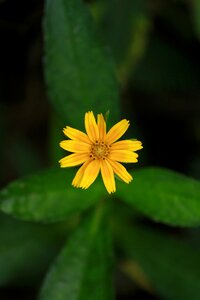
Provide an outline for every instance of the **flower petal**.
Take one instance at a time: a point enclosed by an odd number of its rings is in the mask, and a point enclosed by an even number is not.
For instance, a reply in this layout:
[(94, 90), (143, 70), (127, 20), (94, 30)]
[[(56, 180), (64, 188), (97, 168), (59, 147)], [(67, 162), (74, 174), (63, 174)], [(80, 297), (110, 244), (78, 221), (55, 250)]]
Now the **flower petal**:
[(107, 134), (106, 138), (106, 142), (109, 144), (111, 144), (115, 142), (117, 140), (125, 133), (129, 126), (130, 125), (128, 120), (124, 119), (123, 119), (112, 127)]
[(60, 163), (62, 168), (67, 167), (71, 167), (79, 165), (83, 163), (87, 160), (88, 160), (89, 156), (87, 153), (74, 153), (76, 154), (72, 154), (65, 157), (60, 160), (59, 163)]
[(99, 133), (98, 128), (93, 112), (91, 111), (92, 112), (87, 112), (85, 115), (85, 128), (88, 135), (88, 136), (92, 142), (98, 141), (99, 139)]
[(81, 181), (80, 186), (81, 187), (84, 189), (86, 189), (94, 182), (98, 175), (100, 170), (100, 161), (98, 160), (93, 160), (89, 162), (85, 169), (84, 174)]
[(72, 184), (73, 186), (78, 188), (79, 186), (80, 188), (80, 183), (83, 177), (84, 173), (85, 170), (87, 166), (90, 161), (91, 160), (89, 160), (85, 162), (78, 170), (72, 182)]
[(111, 149), (114, 150), (126, 150), (135, 151), (139, 150), (143, 148), (141, 142), (136, 140), (135, 141), (131, 140), (123, 140), (112, 144)]
[(91, 142), (87, 135), (83, 132), (74, 128), (67, 126), (67, 127), (63, 129), (64, 134), (68, 137), (73, 140), (77, 140), (81, 141), (85, 143), (91, 144)]
[(132, 177), (128, 172), (124, 166), (116, 161), (109, 160), (109, 162), (113, 169), (115, 174), (119, 176), (124, 182), (129, 183), (131, 182), (133, 178)]
[(77, 140), (65, 140), (60, 142), (60, 147), (64, 149), (65, 150), (72, 152), (83, 153), (83, 152), (85, 153), (90, 151), (91, 147), (91, 145)]
[(114, 193), (116, 190), (114, 175), (114, 174), (113, 170), (111, 166), (107, 160), (102, 160), (101, 163), (101, 172), (104, 184), (109, 194), (112, 193)]
[(138, 159), (137, 161), (138, 154), (128, 150), (114, 150), (110, 152), (109, 157), (111, 160), (115, 160), (120, 162), (129, 163), (134, 163), (138, 161)]
[(100, 141), (104, 141), (104, 140), (106, 136), (106, 123), (102, 114), (98, 114), (97, 117), (97, 121), (99, 132), (99, 139)]

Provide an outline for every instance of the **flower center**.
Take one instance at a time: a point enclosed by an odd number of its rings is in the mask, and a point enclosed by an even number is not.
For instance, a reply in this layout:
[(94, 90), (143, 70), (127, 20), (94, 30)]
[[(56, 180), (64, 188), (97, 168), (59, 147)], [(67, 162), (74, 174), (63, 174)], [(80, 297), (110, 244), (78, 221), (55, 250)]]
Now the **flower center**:
[(97, 142), (92, 145), (91, 150), (90, 157), (92, 157), (94, 159), (105, 159), (109, 153), (109, 146), (103, 142)]

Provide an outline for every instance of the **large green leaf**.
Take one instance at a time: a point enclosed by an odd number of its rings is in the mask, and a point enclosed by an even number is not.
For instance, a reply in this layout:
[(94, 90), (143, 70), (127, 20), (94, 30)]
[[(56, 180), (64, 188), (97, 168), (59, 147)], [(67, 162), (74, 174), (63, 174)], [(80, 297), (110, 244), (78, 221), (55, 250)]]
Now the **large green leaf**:
[(88, 190), (84, 191), (80, 189), (76, 189), (72, 187), (71, 182), (75, 173), (75, 170), (69, 169), (58, 169), (50, 169), (42, 171), (18, 180), (10, 184), (0, 192), (0, 208), (3, 212), (11, 214), (21, 219), (27, 220), (38, 221), (53, 222), (65, 219), (72, 214), (81, 212), (95, 203), (100, 199), (102, 195), (105, 195), (103, 184), (97, 180), (93, 186)]
[(105, 220), (99, 222), (99, 217), (97, 214), (94, 219), (90, 218), (85, 223), (81, 224), (75, 233), (71, 237), (62, 251), (60, 255), (47, 276), (39, 299), (42, 300), (64, 300), (68, 299), (73, 300), (113, 300), (112, 279), (112, 256), (110, 231), (105, 221)]
[[(171, 234), (163, 230), (154, 229), (149, 226), (134, 224), (132, 230), (129, 223), (129, 225), (121, 226), (116, 231), (118, 245), (123, 251), (126, 257), (139, 265), (149, 280), (153, 291), (162, 297), (162, 299), (175, 300), (187, 300), (189, 299), (198, 300), (200, 295), (200, 287), (199, 283), (200, 273), (200, 258), (199, 253), (200, 249), (198, 244), (193, 242), (191, 238), (189, 238), (189, 234), (185, 235)], [(131, 269), (131, 265), (129, 262), (129, 273)]]
[(166, 169), (156, 168), (146, 168), (133, 172), (134, 180), (129, 185), (121, 184), (118, 190), (117, 195), (132, 206), (149, 217), (154, 220), (173, 225), (188, 226), (195, 226), (200, 224), (200, 183), (193, 179)]
[(15, 220), (5, 215), (0, 214), (0, 286), (15, 285), (19, 285), (21, 286), (38, 284), (44, 275), (49, 265), (60, 249), (63, 243), (63, 238), (66, 234), (66, 225), (62, 224), (40, 225)]
[(112, 112), (111, 117), (115, 122), (118, 118), (119, 111), (118, 94), (118, 89), (111, 60), (108, 54), (102, 47), (100, 42), (97, 37), (95, 27), (88, 10), (82, 0), (46, 0), (44, 27), (45, 31), (45, 72), (51, 100), (55, 108), (68, 123), (78, 128), (82, 126), (84, 113), (89, 110), (105, 113), (108, 109)]

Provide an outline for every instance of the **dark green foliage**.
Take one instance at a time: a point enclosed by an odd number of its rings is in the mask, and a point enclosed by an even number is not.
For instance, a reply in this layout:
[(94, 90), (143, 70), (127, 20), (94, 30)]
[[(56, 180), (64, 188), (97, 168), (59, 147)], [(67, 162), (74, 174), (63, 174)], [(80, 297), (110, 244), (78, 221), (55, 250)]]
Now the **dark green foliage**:
[[(47, 276), (39, 299), (44, 300), (63, 300), (67, 299), (76, 300), (87, 300), (88, 298), (92, 300), (113, 300), (112, 277), (112, 253), (110, 229), (105, 222), (105, 218), (101, 219), (97, 221), (96, 215), (94, 215), (85, 222), (80, 224), (79, 228), (74, 232), (58, 257), (58, 258)], [(102, 207), (98, 207), (96, 213), (100, 214), (98, 210), (102, 210)]]
[(132, 183), (127, 186), (123, 184), (119, 188), (117, 193), (121, 199), (151, 218), (156, 221), (159, 221), (170, 225), (189, 226), (196, 226), (200, 224), (200, 203), (199, 199), (200, 191), (200, 183), (193, 179), (166, 169), (156, 168), (144, 168), (140, 170), (132, 173), (135, 179)]
[(10, 217), (0, 214), (0, 287), (9, 285), (18, 286), (22, 286), (26, 285), (34, 286), (35, 283), (39, 283), (52, 260), (56, 256), (64, 241), (66, 234), (66, 225), (62, 224), (50, 225), (46, 226), (32, 223), (21, 222)]
[[(102, 182), (98, 180), (87, 190), (76, 189), (72, 187), (71, 182), (74, 175), (74, 170), (70, 169), (60, 170), (62, 169), (53, 169), (42, 171), (12, 183), (0, 192), (1, 201), (0, 206), (3, 211), (24, 220), (35, 221), (53, 222), (62, 220), (76, 213), (80, 213), (96, 203), (102, 198), (109, 197), (106, 192)], [(144, 168), (131, 174), (136, 178), (128, 187), (125, 183), (117, 182), (119, 186), (116, 195), (129, 204), (134, 208), (153, 219), (170, 225), (189, 226), (194, 226), (200, 224), (200, 205), (199, 201), (200, 185), (198, 181), (168, 170), (156, 168)]]
[(65, 121), (78, 128), (82, 127), (83, 123), (83, 117), (85, 112), (93, 109), (96, 113), (100, 111), (104, 113), (108, 110), (112, 111), (112, 120), (115, 121), (119, 119), (119, 104), (117, 83), (115, 77), (113, 64), (106, 49), (102, 47), (96, 36), (96, 31), (90, 15), (82, 0), (57, 1), (47, 0), (46, 3), (45, 32), (45, 67), (47, 82), (49, 89), (49, 96), (55, 108), (60, 114)]
[(124, 253), (126, 259), (131, 260), (139, 264), (149, 280), (153, 290), (165, 299), (176, 300), (174, 299), (186, 300), (190, 298), (195, 300), (199, 299), (200, 289), (199, 283), (200, 271), (200, 258), (199, 253), (200, 249), (198, 244), (191, 240), (189, 233), (185, 236), (176, 234), (172, 235), (168, 232), (148, 226), (134, 223), (132, 226), (120, 226), (116, 231), (117, 243)]
[(55, 169), (51, 169), (39, 172), (22, 179), (13, 182), (0, 192), (1, 194), (1, 204), (0, 204), (2, 211), (9, 213), (23, 220), (51, 222), (59, 221), (65, 219), (71, 215), (77, 213), (79, 213), (88, 208), (99, 200), (100, 195), (105, 195), (104, 187), (100, 183), (92, 187), (93, 191), (87, 190), (83, 196), (82, 189), (74, 189), (71, 184), (75, 172), (71, 169), (62, 170), (58, 168)]
[[(43, 96), (37, 101), (35, 90), (40, 86), (34, 76), (33, 57), (38, 57), (38, 46), (30, 48), (34, 55), (29, 57), (26, 68), (30, 70), (32, 84), (22, 81), (28, 101), (21, 95), (13, 114), (8, 108), (15, 96), (15, 89), (8, 104), (0, 105), (0, 134), (2, 145), (0, 149), (1, 185), (10, 181), (0, 192), (0, 287), (26, 286), (41, 287), (38, 300), (114, 300), (114, 269), (119, 280), (118, 291), (123, 281), (119, 272), (113, 266), (113, 244), (116, 245), (116, 264), (137, 267), (135, 272), (126, 274), (144, 287), (143, 279), (157, 299), (182, 300), (198, 300), (200, 296), (200, 279), (199, 229), (191, 229), (200, 225), (200, 183), (196, 180), (200, 175), (198, 147), (200, 139), (199, 100), (200, 73), (199, 69), (200, 5), (198, 0), (188, 1), (97, 0), (93, 1), (73, 0), (45, 0), (43, 28), (44, 40), (44, 71), (50, 100), (55, 111), (48, 114), (48, 104), (44, 104), (45, 118), (39, 114), (39, 103)], [(148, 165), (154, 166), (129, 171), (135, 179), (128, 185), (117, 180), (117, 192), (109, 196), (99, 178), (88, 190), (76, 189), (71, 184), (77, 169), (60, 169), (57, 162), (64, 155), (58, 145), (62, 137), (62, 127), (68, 125), (83, 130), (83, 118), (86, 111), (107, 114), (110, 125), (120, 120), (120, 116), (130, 119), (134, 135), (145, 144), (142, 150)], [(10, 31), (13, 25), (15, 34), (23, 36), (28, 32), (32, 32), (32, 24), (39, 14), (37, 10), (27, 23), (27, 16), (20, 26), (16, 26), (18, 18), (12, 22), (3, 19), (0, 12), (0, 27)], [(5, 64), (10, 82), (13, 69), (13, 50), (9, 43), (9, 54)], [(35, 132), (35, 122), (44, 122), (45, 132)], [(0, 72), (0, 96), (4, 100), (3, 84), (4, 74)], [(25, 130), (20, 123), (23, 118), (15, 116), (24, 108)], [(48, 165), (49, 159), (55, 165), (37, 173), (36, 170)], [(25, 128), (35, 114), (31, 131)], [(3, 59), (6, 53), (3, 41), (0, 53)], [(131, 284), (131, 298), (135, 297), (135, 284)], [(38, 148), (32, 146), (34, 135), (38, 140)], [(121, 103), (119, 99), (119, 89), (116, 76), (121, 84)], [(154, 165), (174, 167), (174, 171)], [(7, 5), (8, 1), (0, 1), (0, 6)], [(162, 124), (166, 119), (166, 123), (163, 135)], [(42, 156), (38, 157), (38, 149), (42, 149)], [(10, 180), (22, 175), (27, 175), (16, 180)], [(7, 67), (11, 59), (12, 69)], [(8, 109), (11, 118), (5, 116)], [(158, 160), (163, 156), (163, 164)], [(7, 134), (7, 127), (12, 134)], [(145, 277), (140, 276), (140, 270)], [(153, 126), (154, 132), (149, 131)]]

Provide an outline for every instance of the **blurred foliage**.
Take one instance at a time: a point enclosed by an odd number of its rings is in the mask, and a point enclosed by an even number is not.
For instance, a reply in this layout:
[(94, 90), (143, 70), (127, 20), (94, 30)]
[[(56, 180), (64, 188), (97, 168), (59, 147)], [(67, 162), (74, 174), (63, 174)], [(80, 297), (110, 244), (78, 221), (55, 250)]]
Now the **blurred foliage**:
[[(173, 234), (164, 228), (158, 228), (151, 223), (147, 224), (138, 221), (131, 224), (127, 222), (127, 214), (123, 223), (127, 225), (121, 226), (122, 222), (116, 223), (115, 225), (116, 241), (116, 246), (122, 252), (120, 262), (120, 266), (124, 272), (134, 280), (138, 280), (138, 276), (141, 277), (140, 272), (142, 275), (142, 282), (140, 282), (146, 290), (153, 294), (156, 293), (160, 295), (165, 299), (189, 299), (190, 297), (195, 300), (199, 298), (200, 289), (198, 280), (200, 273), (199, 240), (198, 242), (199, 231), (191, 233), (175, 232)], [(141, 269), (135, 269), (138, 264)]]
[(47, 270), (49, 264), (56, 255), (60, 249), (65, 240), (66, 233), (65, 233), (67, 226), (63, 224), (49, 225), (48, 226), (22, 222), (11, 218), (1, 214), (0, 219), (0, 286), (34, 286), (35, 284), (39, 284)]
[(107, 226), (105, 209), (104, 205), (101, 203), (97, 209), (96, 214), (88, 217), (87, 221), (82, 224), (76, 231), (63, 249), (51, 271), (49, 273), (43, 288), (39, 299), (43, 300), (48, 299), (64, 299), (69, 298), (73, 300), (80, 299), (88, 299), (88, 297), (92, 300), (104, 299), (107, 300), (112, 300), (114, 295), (112, 285), (112, 249), (110, 228)]
[[(39, 294), (40, 299), (65, 299), (69, 294), (71, 299), (114, 299), (112, 277), (113, 273), (112, 232), (114, 236), (116, 260), (119, 266), (114, 273), (119, 282), (117, 286), (117, 299), (141, 298), (145, 289), (147, 299), (200, 299), (199, 283), (199, 229), (190, 228), (199, 225), (200, 217), (199, 191), (200, 165), (200, 97), (200, 2), (196, 0), (124, 0), (66, 0), (26, 1), (2, 0), (0, 4), (0, 31), (1, 37), (0, 60), (0, 136), (1, 140), (0, 155), (0, 183), (2, 188), (0, 195), (0, 299), (34, 299)], [(75, 190), (71, 185), (75, 170), (58, 170), (57, 162), (62, 155), (58, 145), (62, 135), (62, 128), (68, 124), (82, 129), (84, 111), (91, 110), (104, 113), (110, 109), (109, 126), (121, 116), (131, 120), (130, 136), (141, 140), (145, 143), (140, 159), (139, 170), (130, 171), (135, 179), (129, 186), (117, 181), (117, 193), (109, 199), (99, 179), (88, 191)]]

